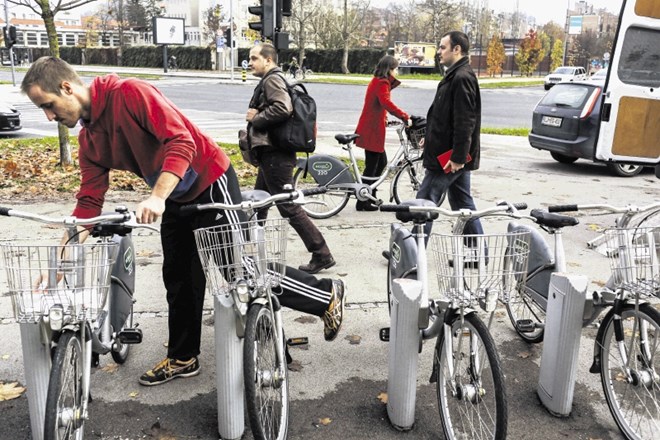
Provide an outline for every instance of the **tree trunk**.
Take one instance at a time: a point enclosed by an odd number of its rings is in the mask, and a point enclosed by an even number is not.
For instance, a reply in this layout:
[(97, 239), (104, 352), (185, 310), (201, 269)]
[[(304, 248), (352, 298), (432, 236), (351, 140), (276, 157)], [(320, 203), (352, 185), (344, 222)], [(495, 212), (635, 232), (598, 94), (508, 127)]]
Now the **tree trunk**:
[(348, 68), (348, 58), (349, 54), (348, 41), (344, 41), (344, 45), (342, 57), (342, 73), (346, 74), (350, 74), (350, 72)]
[(347, 0), (344, 0), (344, 6), (343, 29), (342, 36), (344, 41), (343, 42), (343, 50), (342, 59), (341, 70), (343, 74), (349, 74), (350, 72), (348, 68), (348, 48), (349, 44), (348, 25), (348, 5)]
[[(59, 49), (59, 45), (57, 37), (57, 32), (54, 23), (54, 14), (49, 4), (48, 0), (39, 0), (38, 2), (42, 9), (42, 16), (46, 28), (51, 56), (58, 58), (60, 57)], [(70, 166), (72, 162), (69, 139), (69, 132), (68, 128), (60, 123), (58, 123), (58, 131), (60, 151), (60, 166)]]

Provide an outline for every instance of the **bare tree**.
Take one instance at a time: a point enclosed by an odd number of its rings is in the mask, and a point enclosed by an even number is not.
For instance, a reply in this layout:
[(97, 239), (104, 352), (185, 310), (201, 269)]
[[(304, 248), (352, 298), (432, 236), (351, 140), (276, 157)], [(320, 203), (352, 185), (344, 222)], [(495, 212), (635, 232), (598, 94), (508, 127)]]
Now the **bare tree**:
[(343, 14), (341, 24), (342, 25), (340, 34), (342, 39), (343, 51), (341, 66), (342, 73), (346, 74), (350, 73), (348, 66), (348, 61), (349, 49), (354, 46), (357, 41), (359, 41), (360, 35), (359, 31), (362, 27), (363, 21), (370, 3), (369, 0), (358, 1), (350, 8), (347, 0), (343, 0)]
[(452, 0), (427, 0), (422, 6), (429, 16), (430, 23), (427, 27), (431, 33), (426, 37), (437, 44), (440, 40), (442, 35), (449, 31), (460, 29), (460, 22), (459, 5), (455, 4)]
[[(44, 22), (49, 43), (50, 54), (54, 57), (60, 58), (59, 44), (55, 24), (55, 17), (57, 13), (73, 9), (95, 1), (96, 0), (71, 0), (67, 1), (59, 0), (6, 0), (14, 4), (28, 7), (41, 17)], [(58, 123), (58, 130), (60, 149), (60, 164), (63, 166), (68, 166), (72, 164), (71, 149), (69, 139), (69, 132), (68, 128), (60, 123)]]
[(314, 32), (309, 32), (313, 28), (312, 23), (318, 17), (321, 12), (321, 7), (318, 1), (311, 0), (293, 0), (292, 9), (292, 14), (288, 22), (288, 25), (293, 37), (294, 42), (299, 52), (298, 54), (301, 67), (305, 56), (305, 48), (309, 40), (314, 37)]

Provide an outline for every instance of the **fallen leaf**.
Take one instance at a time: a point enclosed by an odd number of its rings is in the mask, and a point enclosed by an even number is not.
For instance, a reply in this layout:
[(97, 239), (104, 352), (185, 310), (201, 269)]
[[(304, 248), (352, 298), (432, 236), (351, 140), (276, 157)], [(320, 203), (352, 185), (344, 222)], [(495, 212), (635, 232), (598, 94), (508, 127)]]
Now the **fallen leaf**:
[(297, 360), (293, 360), (292, 362), (287, 365), (289, 371), (298, 372), (300, 372), (303, 368), (303, 366), (300, 361)]
[(382, 403), (387, 404), (388, 400), (388, 394), (385, 392), (380, 392), (377, 397)]
[(317, 319), (313, 316), (305, 315), (294, 319), (294, 321), (303, 324), (312, 324), (317, 322)]
[(519, 354), (518, 352), (518, 357), (523, 358), (521, 359), (526, 359), (530, 357), (531, 355), (531, 353), (527, 352), (520, 352)]
[(116, 373), (114, 372), (118, 371), (119, 365), (115, 363), (111, 363), (107, 365), (104, 367), (100, 370), (108, 373)]
[(2, 355), (1, 359), (3, 360), (7, 360), (11, 357), (10, 356), (9, 354), (6, 354)]
[(326, 417), (327, 418), (322, 418), (318, 421), (320, 425), (326, 426), (329, 425), (332, 421), (331, 419)]
[(345, 340), (348, 340), (351, 345), (359, 345), (361, 342), (361, 336), (357, 335), (349, 335), (345, 337)]
[(136, 255), (139, 257), (150, 257), (154, 255), (155, 253), (154, 251), (146, 250), (140, 250), (142, 251), (138, 251)]
[(6, 401), (18, 398), (25, 392), (25, 388), (18, 386), (18, 382), (9, 383), (7, 384), (0, 382), (0, 401)]
[(605, 229), (601, 226), (596, 224), (588, 224), (587, 227), (590, 231), (599, 232), (601, 232)]
[(135, 398), (140, 394), (136, 391), (132, 391), (134, 392), (129, 393), (129, 397), (131, 398)]

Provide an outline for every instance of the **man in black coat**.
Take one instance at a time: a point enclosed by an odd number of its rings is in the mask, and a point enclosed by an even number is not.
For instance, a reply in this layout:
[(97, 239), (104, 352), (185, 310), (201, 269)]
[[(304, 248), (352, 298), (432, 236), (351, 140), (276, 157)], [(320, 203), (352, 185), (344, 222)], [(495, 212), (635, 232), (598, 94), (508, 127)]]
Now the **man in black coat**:
[[(469, 64), (469, 39), (463, 32), (453, 31), (442, 36), (438, 50), (438, 60), (446, 69), (445, 76), (439, 84), (432, 104), (427, 114), (427, 125), (424, 143), (423, 165), (426, 169), (426, 174), (416, 198), (430, 200), (440, 206), (447, 194), (451, 210), (464, 209), (477, 210), (470, 192), (470, 173), (479, 167), (480, 151), (481, 100), (477, 78)], [(466, 223), (464, 234), (483, 234), (483, 229), (478, 219), (474, 219)], [(429, 234), (433, 222), (428, 222), (425, 229)]]

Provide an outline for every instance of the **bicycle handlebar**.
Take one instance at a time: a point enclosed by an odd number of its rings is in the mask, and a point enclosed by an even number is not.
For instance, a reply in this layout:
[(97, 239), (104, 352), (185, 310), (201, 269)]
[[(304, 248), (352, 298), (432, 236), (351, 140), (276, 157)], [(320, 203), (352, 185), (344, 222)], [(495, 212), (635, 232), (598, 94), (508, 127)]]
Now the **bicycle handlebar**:
[(467, 209), (463, 209), (455, 211), (445, 209), (440, 207), (432, 206), (426, 206), (392, 205), (384, 204), (380, 206), (380, 211), (391, 212), (434, 212), (449, 217), (477, 218), (492, 215), (501, 215), (514, 217), (518, 218), (523, 216), (517, 211), (527, 209), (527, 203), (518, 203), (512, 204), (502, 201), (493, 207), (475, 211)]
[(656, 202), (645, 206), (639, 206), (630, 204), (624, 207), (617, 207), (607, 204), (584, 204), (552, 205), (548, 206), (548, 212), (563, 212), (591, 210), (598, 210), (607, 211), (607, 213), (618, 214), (634, 214), (647, 212), (656, 209), (660, 209), (660, 202)]
[(159, 232), (157, 227), (147, 224), (138, 223), (135, 214), (123, 208), (118, 208), (116, 213), (103, 214), (95, 217), (85, 219), (73, 216), (51, 217), (13, 209), (8, 207), (0, 207), (0, 215), (25, 219), (47, 224), (60, 225), (68, 227), (73, 226), (86, 226), (104, 224), (118, 224), (131, 229), (143, 228)]
[(252, 211), (275, 204), (284, 202), (293, 201), (300, 204), (305, 204), (304, 195), (312, 195), (321, 194), (327, 192), (327, 188), (323, 187), (309, 188), (311, 189), (298, 190), (272, 195), (265, 199), (257, 201), (243, 201), (238, 204), (210, 203), (182, 206), (181, 213), (191, 213), (199, 211), (215, 209), (218, 210), (233, 210)]

